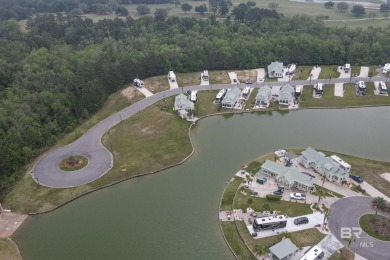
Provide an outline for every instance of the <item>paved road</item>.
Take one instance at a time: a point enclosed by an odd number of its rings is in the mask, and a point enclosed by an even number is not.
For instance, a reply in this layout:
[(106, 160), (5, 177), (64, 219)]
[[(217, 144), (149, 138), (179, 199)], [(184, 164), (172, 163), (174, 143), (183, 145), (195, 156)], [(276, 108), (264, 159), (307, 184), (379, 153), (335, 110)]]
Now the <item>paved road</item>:
[[(337, 201), (331, 206), (331, 215), (329, 219), (329, 228), (333, 235), (335, 235), (340, 242), (345, 243), (341, 237), (341, 227), (358, 228), (359, 227), (359, 220), (362, 215), (369, 213), (374, 214), (370, 207), (372, 199), (371, 197), (359, 197), (354, 197), (344, 198)], [(382, 241), (375, 239), (363, 232), (360, 236), (360, 238), (357, 238), (355, 243), (351, 245), (350, 249), (361, 256), (368, 259), (383, 260), (389, 259), (390, 253), (390, 242)]]
[[(173, 89), (157, 93), (138, 102), (114, 114), (98, 123), (76, 141), (68, 145), (50, 152), (40, 157), (35, 164), (33, 168), (32, 175), (36, 182), (44, 186), (56, 188), (62, 188), (78, 186), (88, 183), (95, 180), (103, 175), (112, 168), (113, 160), (111, 153), (101, 144), (101, 138), (105, 132), (121, 121), (133, 115), (160, 100), (189, 90), (218, 90), (223, 88), (244, 87), (245, 84), (215, 84), (211, 85), (202, 85)], [(58, 162), (72, 154), (77, 154), (86, 156), (89, 160), (88, 165), (82, 169), (74, 172), (67, 172), (63, 171), (58, 168)], [(338, 78), (334, 79), (307, 80), (291, 81), (290, 84), (295, 85), (308, 85), (320, 82), (328, 84), (333, 84), (337, 82), (350, 82), (349, 78)], [(250, 87), (260, 87), (264, 85), (275, 86), (279, 86), (286, 83), (276, 82), (261, 83), (257, 82)], [(388, 78), (372, 77), (372, 81), (386, 81)], [(359, 78), (359, 80), (369, 81), (369, 78)], [(351, 79), (354, 83), (354, 78)]]

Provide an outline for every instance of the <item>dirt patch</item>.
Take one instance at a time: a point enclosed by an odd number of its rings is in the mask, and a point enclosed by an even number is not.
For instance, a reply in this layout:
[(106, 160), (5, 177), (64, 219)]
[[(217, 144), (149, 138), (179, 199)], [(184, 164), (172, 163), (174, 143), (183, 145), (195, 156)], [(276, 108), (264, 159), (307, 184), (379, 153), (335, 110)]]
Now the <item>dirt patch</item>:
[(251, 80), (252, 82), (256, 82), (257, 80), (257, 71), (255, 70), (242, 70), (240, 71), (235, 71), (238, 77), (238, 80), (241, 82), (245, 82), (247, 80)]
[(390, 182), (390, 173), (386, 172), (387, 173), (380, 174), (380, 176), (389, 182)]
[(1, 212), (0, 215), (0, 238), (6, 238), (10, 237), (23, 222), (28, 216), (26, 215), (14, 213), (9, 213)]
[(127, 99), (131, 99), (134, 98), (136, 94), (139, 94), (136, 92), (140, 92), (134, 88), (135, 87), (130, 86), (126, 88), (121, 91), (121, 93), (123, 96), (129, 98)]
[(161, 92), (167, 90), (171, 89), (170, 88), (167, 77), (164, 75), (162, 76), (157, 76), (149, 78), (148, 78), (144, 80), (145, 86), (150, 92), (154, 93)]

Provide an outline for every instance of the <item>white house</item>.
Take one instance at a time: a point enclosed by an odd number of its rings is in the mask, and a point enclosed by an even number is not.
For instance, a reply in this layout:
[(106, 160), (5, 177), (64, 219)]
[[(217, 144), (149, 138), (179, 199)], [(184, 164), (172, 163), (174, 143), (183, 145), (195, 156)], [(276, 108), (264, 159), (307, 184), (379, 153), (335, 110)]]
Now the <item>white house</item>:
[(279, 104), (284, 105), (289, 105), (290, 102), (294, 99), (295, 89), (290, 85), (286, 85), (281, 88), (279, 98)]
[(343, 168), (340, 164), (330, 157), (326, 157), (326, 155), (321, 152), (318, 152), (312, 148), (308, 147), (305, 151), (304, 150), (299, 158), (299, 163), (303, 165), (306, 168), (312, 168), (321, 175), (325, 175), (328, 180), (333, 182), (340, 183), (345, 180), (349, 179), (349, 175), (347, 171), (343, 169)]
[(175, 97), (174, 107), (174, 111), (176, 111), (180, 117), (185, 118), (187, 118), (189, 111), (190, 113), (193, 109), (194, 111), (194, 103), (189, 100), (188, 100), (187, 96), (182, 93)]
[(255, 101), (256, 106), (267, 106), (270, 99), (271, 98), (272, 90), (269, 86), (264, 86), (260, 88), (256, 96)]
[(233, 108), (237, 102), (240, 96), (241, 92), (241, 91), (239, 88), (235, 87), (232, 89), (228, 90), (228, 91), (223, 99), (221, 103), (222, 103), (222, 107), (227, 108)]
[(271, 62), (270, 66), (269, 64), (268, 67), (268, 77), (271, 78), (282, 78), (283, 76), (283, 63), (279, 62), (275, 61), (277, 62)]

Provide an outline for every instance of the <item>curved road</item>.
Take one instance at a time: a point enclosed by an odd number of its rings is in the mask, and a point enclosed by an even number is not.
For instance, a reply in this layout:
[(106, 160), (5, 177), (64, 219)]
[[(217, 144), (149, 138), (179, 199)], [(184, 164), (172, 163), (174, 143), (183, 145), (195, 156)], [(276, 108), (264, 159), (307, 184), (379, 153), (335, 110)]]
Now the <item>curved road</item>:
[[(337, 237), (337, 239), (345, 245), (346, 243), (341, 237), (341, 227), (348, 228), (360, 228), (359, 221), (361, 216), (369, 213), (372, 214), (374, 213), (370, 206), (372, 199), (371, 197), (365, 197), (359, 196), (357, 197), (349, 197), (341, 199), (332, 204), (331, 209), (331, 215), (328, 221), (331, 233)], [(351, 244), (350, 249), (361, 256), (367, 259), (386, 260), (390, 258), (390, 242), (378, 240), (366, 234), (364, 230), (360, 235), (356, 229), (356, 241)]]
[[(173, 89), (157, 93), (138, 102), (114, 114), (103, 120), (94, 126), (76, 141), (68, 145), (49, 152), (41, 156), (37, 161), (33, 167), (32, 174), (34, 180), (41, 185), (54, 188), (62, 188), (78, 186), (91, 182), (102, 176), (112, 168), (113, 160), (111, 153), (101, 144), (101, 139), (104, 133), (116, 124), (142, 110), (158, 101), (170, 96), (177, 95), (183, 91), (194, 90), (218, 90), (224, 88), (242, 87), (247, 86), (244, 84), (218, 84), (214, 85), (202, 85)], [(58, 166), (59, 162), (72, 154), (77, 154), (86, 156), (89, 160), (88, 165), (82, 169), (72, 172), (59, 170)], [(353, 82), (357, 80), (370, 81), (369, 77), (361, 77), (357, 78), (339, 78), (331, 79), (307, 80), (291, 81), (290, 84), (295, 85), (306, 85), (315, 84), (320, 82), (325, 84), (344, 83)], [(288, 82), (266, 82), (264, 83), (256, 83), (250, 86), (256, 87), (260, 87), (264, 85), (275, 86), (280, 86)], [(388, 78), (380, 77), (373, 77), (371, 81), (386, 81)]]

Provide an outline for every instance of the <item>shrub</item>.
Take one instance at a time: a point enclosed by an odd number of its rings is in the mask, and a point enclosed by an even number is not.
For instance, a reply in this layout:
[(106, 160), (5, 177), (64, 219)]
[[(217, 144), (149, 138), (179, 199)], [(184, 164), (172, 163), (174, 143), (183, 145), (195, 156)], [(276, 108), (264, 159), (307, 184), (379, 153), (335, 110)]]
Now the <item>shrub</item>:
[(267, 194), (266, 197), (266, 199), (273, 201), (280, 201), (282, 197), (277, 195), (269, 194)]

